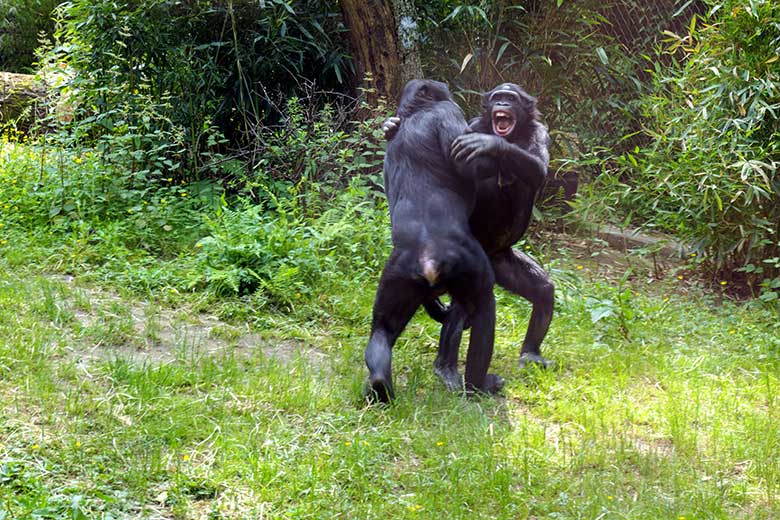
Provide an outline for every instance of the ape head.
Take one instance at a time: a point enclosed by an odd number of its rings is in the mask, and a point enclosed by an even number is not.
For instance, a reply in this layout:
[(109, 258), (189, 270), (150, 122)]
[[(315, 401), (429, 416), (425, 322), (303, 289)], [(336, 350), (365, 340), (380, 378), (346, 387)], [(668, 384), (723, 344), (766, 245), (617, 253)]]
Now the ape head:
[(483, 94), (482, 103), (484, 112), (482, 117), (491, 121), (492, 134), (512, 140), (528, 130), (530, 124), (538, 119), (539, 113), (536, 107), (536, 99), (528, 94), (514, 83), (504, 83), (490, 91)]
[(434, 103), (442, 101), (451, 101), (452, 99), (448, 86), (442, 82), (431, 80), (420, 80), (416, 79), (408, 82), (404, 88), (398, 108), (398, 116), (403, 117), (407, 117), (416, 112)]

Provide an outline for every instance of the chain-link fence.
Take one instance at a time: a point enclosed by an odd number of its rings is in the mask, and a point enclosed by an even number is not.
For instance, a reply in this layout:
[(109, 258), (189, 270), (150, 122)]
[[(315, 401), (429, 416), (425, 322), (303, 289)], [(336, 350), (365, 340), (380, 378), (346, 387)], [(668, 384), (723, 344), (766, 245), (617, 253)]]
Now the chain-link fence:
[(604, 9), (603, 14), (608, 22), (602, 26), (604, 32), (614, 37), (630, 51), (647, 51), (655, 44), (664, 31), (668, 31), (678, 34), (686, 32), (691, 19), (695, 15), (705, 15), (707, 6), (700, 0), (644, 0), (640, 2), (633, 0), (616, 1)]
[[(587, 4), (600, 15), (600, 20), (594, 26), (597, 32), (615, 43), (628, 57), (627, 63), (634, 63), (633, 70), (626, 69), (605, 71), (605, 74), (616, 74), (606, 91), (625, 93), (615, 98), (616, 104), (624, 106), (639, 91), (624, 80), (629, 76), (642, 83), (646, 83), (651, 79), (640, 56), (649, 56), (651, 60), (660, 60), (663, 64), (670, 57), (654, 52), (667, 31), (681, 36), (687, 33), (693, 17), (707, 15), (707, 6), (703, 0), (605, 0), (601, 7)], [(590, 131), (603, 136), (616, 136), (621, 139), (616, 149), (629, 149), (644, 143), (645, 137), (638, 131), (640, 127), (630, 114), (631, 110), (624, 110), (620, 116), (612, 107), (601, 120), (595, 117), (591, 121)], [(545, 188), (544, 198), (549, 205), (572, 199), (577, 191), (579, 183), (588, 176), (580, 167), (573, 170), (566, 168), (553, 168)], [(580, 149), (576, 151), (566, 147), (566, 139), (573, 139), (578, 145), (581, 136), (574, 133), (558, 136), (558, 149), (553, 152), (567, 159), (588, 146), (580, 144)], [(581, 95), (587, 93), (584, 97), (596, 99), (610, 95), (596, 82), (583, 84)], [(552, 121), (551, 129), (566, 128), (567, 121)], [(532, 6), (539, 9), (549, 8), (549, 4), (538, 4), (531, 1)]]

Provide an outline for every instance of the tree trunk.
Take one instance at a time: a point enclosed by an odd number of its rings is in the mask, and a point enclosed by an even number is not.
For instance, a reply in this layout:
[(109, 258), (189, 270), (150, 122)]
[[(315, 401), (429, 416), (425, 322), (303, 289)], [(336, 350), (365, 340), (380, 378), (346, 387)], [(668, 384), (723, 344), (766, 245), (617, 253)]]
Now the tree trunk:
[[(35, 83), (33, 75), (20, 74), (0, 72), (0, 125), (7, 122), (18, 118), (24, 114), (24, 110), (34, 102), (44, 97), (46, 93), (45, 89), (40, 85)], [(29, 114), (21, 124), (22, 128), (26, 128), (34, 117), (34, 114)]]
[(420, 39), (419, 28), (417, 24), (417, 14), (413, 0), (393, 0), (395, 18), (398, 41), (398, 46), (400, 53), (401, 70), (400, 73), (401, 85), (413, 79), (421, 79), (423, 76), (420, 55)]
[(390, 102), (395, 102), (398, 98), (402, 85), (400, 73), (401, 67), (399, 56), (398, 41), (393, 6), (390, 0), (341, 0), (341, 8), (348, 31), (355, 64), (356, 81), (366, 89), (367, 101), (374, 106), (381, 97)]

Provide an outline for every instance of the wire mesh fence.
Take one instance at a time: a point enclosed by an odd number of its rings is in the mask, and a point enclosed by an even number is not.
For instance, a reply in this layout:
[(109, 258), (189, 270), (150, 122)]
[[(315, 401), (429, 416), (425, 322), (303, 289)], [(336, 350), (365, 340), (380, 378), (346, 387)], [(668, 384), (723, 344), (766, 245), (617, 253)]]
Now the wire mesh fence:
[(620, 0), (612, 3), (604, 8), (603, 14), (608, 22), (602, 29), (605, 33), (616, 38), (623, 46), (632, 51), (640, 51), (649, 50), (658, 40), (664, 30), (679, 34), (686, 31), (691, 19), (695, 15), (704, 15), (706, 11), (706, 4), (700, 0), (645, 0), (641, 1), (631, 0)]
[[(694, 16), (705, 17), (708, 5), (702, 0), (603, 0), (602, 6), (587, 4), (601, 16), (600, 22), (594, 25), (595, 31), (616, 44), (628, 57), (627, 63), (634, 63), (633, 70), (621, 69), (625, 77), (617, 77), (608, 84), (607, 91), (614, 93), (624, 92), (616, 97), (617, 104), (624, 105), (639, 91), (624, 79), (629, 76), (644, 84), (652, 80), (645, 68), (645, 62), (640, 56), (649, 56), (652, 61), (667, 62), (669, 56), (655, 52), (662, 40), (667, 37), (664, 33), (669, 32), (682, 36), (687, 33), (691, 20)], [(640, 123), (631, 117), (626, 118), (628, 111), (623, 111), (622, 117), (608, 109), (606, 116), (600, 119), (595, 117), (590, 122), (590, 131), (605, 136), (616, 136), (620, 139), (617, 144), (613, 143), (617, 152), (645, 143), (647, 138), (640, 131)], [(581, 165), (572, 170), (567, 168), (553, 168), (544, 190), (543, 200), (548, 207), (573, 198), (580, 183), (599, 173), (595, 170), (587, 173)], [(560, 128), (566, 128), (568, 121), (551, 120), (551, 129), (556, 129), (553, 145), (558, 146), (553, 155), (568, 158), (575, 155), (567, 139), (580, 140), (581, 136), (573, 133), (560, 132)], [(580, 97), (597, 99), (611, 95), (597, 82), (585, 83), (581, 88)], [(537, 8), (550, 8), (549, 4), (530, 2)], [(611, 70), (605, 74), (618, 73)]]

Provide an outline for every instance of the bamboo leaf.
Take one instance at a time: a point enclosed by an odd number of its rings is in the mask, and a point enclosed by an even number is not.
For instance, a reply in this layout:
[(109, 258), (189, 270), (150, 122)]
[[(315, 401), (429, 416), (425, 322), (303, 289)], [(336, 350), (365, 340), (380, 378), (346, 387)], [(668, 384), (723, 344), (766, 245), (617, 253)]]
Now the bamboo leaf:
[(470, 53), (465, 56), (460, 68), (460, 73), (462, 74), (466, 67), (473, 57), (473, 53)]

